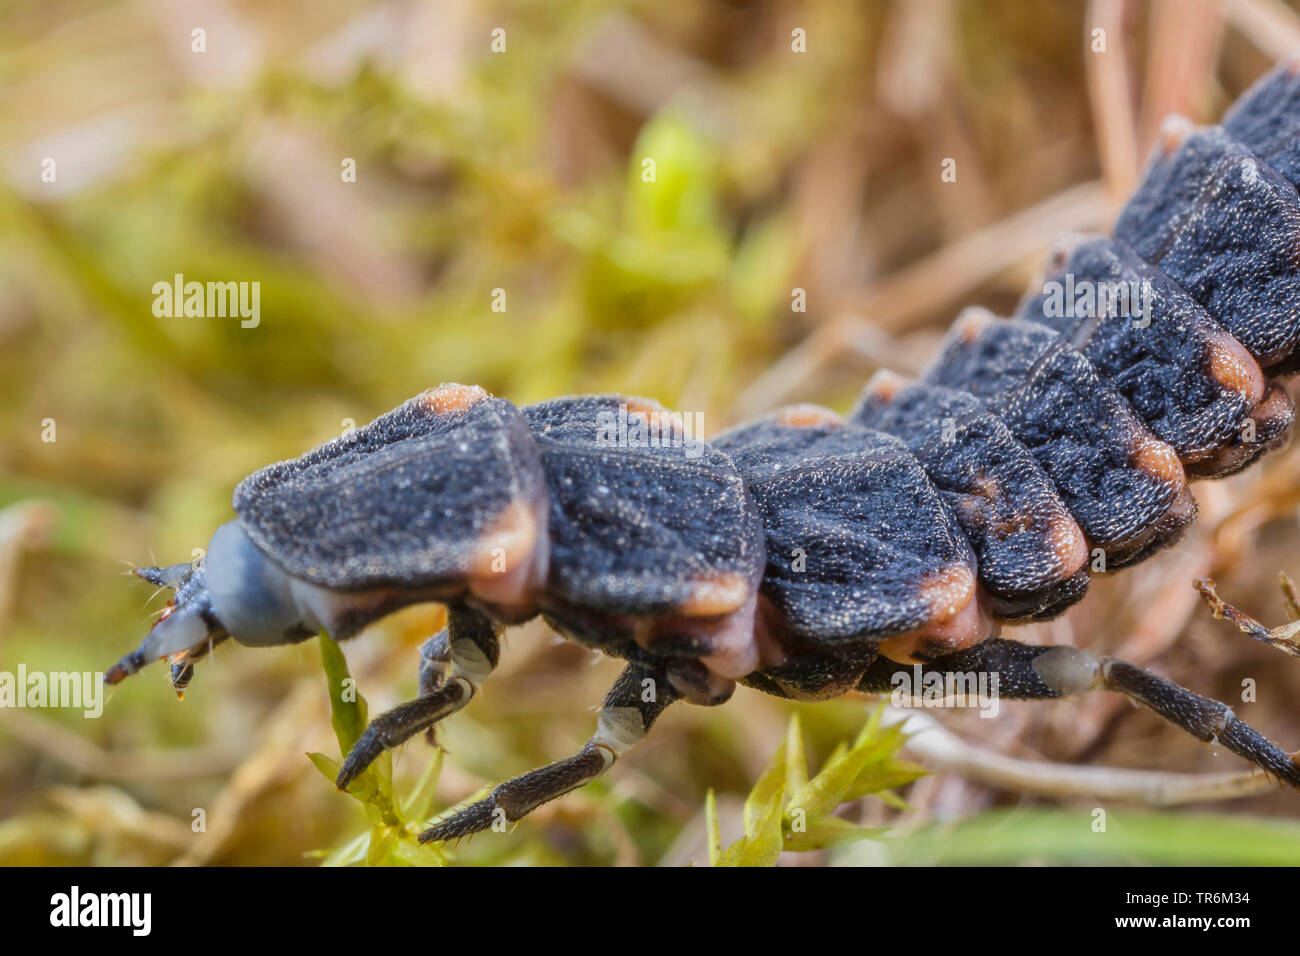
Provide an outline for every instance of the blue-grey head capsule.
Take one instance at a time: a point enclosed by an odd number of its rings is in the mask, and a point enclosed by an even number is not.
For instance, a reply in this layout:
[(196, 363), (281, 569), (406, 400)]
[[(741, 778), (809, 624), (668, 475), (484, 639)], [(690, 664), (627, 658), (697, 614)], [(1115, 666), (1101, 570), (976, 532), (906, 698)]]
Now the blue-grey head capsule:
[(207, 585), (214, 611), (233, 639), (248, 646), (270, 646), (301, 641), (305, 632), (314, 633), (320, 626), (296, 602), (292, 580), (284, 571), (266, 557), (248, 538), (238, 520), (231, 520), (219, 528), (212, 537), (206, 557)]

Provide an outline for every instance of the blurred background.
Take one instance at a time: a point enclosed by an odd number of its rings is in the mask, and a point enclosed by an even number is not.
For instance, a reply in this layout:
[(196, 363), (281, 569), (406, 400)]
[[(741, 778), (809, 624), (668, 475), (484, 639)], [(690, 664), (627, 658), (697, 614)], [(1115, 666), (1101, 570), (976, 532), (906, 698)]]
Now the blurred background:
[[(1012, 310), (1057, 233), (1108, 228), (1168, 112), (1207, 122), (1300, 41), (1300, 16), (1275, 0), (788, 2), (313, 2), (7, 0), (0, 16), (0, 671), (104, 670), (138, 643), (165, 599), (123, 572), (132, 565), (185, 561), (230, 514), (230, 491), (247, 472), (325, 441), (441, 381), (473, 382), (520, 404), (572, 391), (624, 390), (703, 414), (707, 433), (786, 401), (818, 401), (844, 411), (877, 367), (917, 373), (962, 304)], [(317, 642), (271, 651), (221, 646), (178, 703), (159, 664), (117, 688), (99, 720), (65, 710), (0, 709), (0, 863), (306, 864), (365, 830), (364, 812), (313, 769), (304, 752), (336, 753)], [(1064, 619), (1019, 630), (1020, 640), (1074, 644), (1123, 656), (1223, 700), (1274, 740), (1300, 748), (1300, 666), (1208, 617), (1190, 582), (1212, 573), (1223, 596), (1272, 624), (1284, 620), (1276, 573), (1296, 573), (1297, 448), (1229, 481), (1195, 487), (1204, 517), (1180, 548), (1095, 587)], [(848, 819), (890, 828), (885, 839), (781, 860), (787, 864), (945, 862), (1300, 862), (1296, 795), (1279, 792), (1170, 809), (1108, 799), (1114, 838), (1085, 840), (1095, 796), (1054, 796), (911, 754), (935, 772), (901, 790), (906, 808), (867, 798), (842, 810)], [(797, 707), (742, 688), (725, 708), (674, 708), (604, 782), (542, 809), (505, 839), (477, 839), (455, 849), (453, 863), (681, 864), (705, 861), (704, 794), (714, 787), (725, 830), (797, 710), (815, 763), (860, 727), (872, 705), (864, 698)], [(515, 632), (486, 693), (446, 724), (437, 806), (572, 751), (591, 733), (595, 706), (619, 669), (531, 624)], [(1110, 694), (1051, 704), (1005, 702), (996, 721), (955, 710), (937, 716), (962, 742), (1022, 760), (1192, 772), (1246, 768)], [(403, 613), (343, 647), (373, 714), (415, 694), (417, 645), (441, 623), (437, 607)], [(261, 320), (155, 316), (153, 283), (259, 281)], [(396, 755), (398, 783), (415, 781), (434, 752), (417, 739)], [(1243, 678), (1256, 681), (1257, 702), (1240, 704)], [(646, 157), (657, 162), (653, 187), (641, 179)]]

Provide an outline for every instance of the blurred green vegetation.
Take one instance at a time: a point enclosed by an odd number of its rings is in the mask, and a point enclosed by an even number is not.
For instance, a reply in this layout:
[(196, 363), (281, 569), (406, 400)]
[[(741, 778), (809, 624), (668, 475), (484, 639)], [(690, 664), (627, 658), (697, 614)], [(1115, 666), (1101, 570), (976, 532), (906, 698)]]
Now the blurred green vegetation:
[[(741, 390), (803, 338), (898, 269), (1100, 172), (1084, 72), (1084, 4), (946, 3), (541, 2), (100, 4), (16, 0), (0, 10), (0, 602), (0, 669), (102, 670), (137, 643), (161, 601), (123, 573), (131, 565), (186, 560), (228, 516), (231, 488), (255, 467), (297, 454), (441, 381), (475, 382), (520, 404), (570, 391), (627, 391), (703, 414), (711, 432), (738, 418)], [(532, 625), (511, 636), (501, 672), (442, 732), (445, 760), (417, 740), (384, 764), (384, 786), (412, 800), (378, 818), (319, 779), (305, 753), (331, 751), (328, 698), (313, 644), (264, 653), (228, 645), (202, 664), (184, 703), (177, 703), (157, 666), (119, 687), (97, 721), (62, 711), (0, 713), (0, 863), (312, 863), (314, 851), (409, 850), (397, 835), (428, 806), (450, 806), (490, 783), (568, 753), (589, 734), (595, 705), (618, 670)], [(454, 863), (684, 863), (709, 859), (709, 791), (727, 841), (742, 837), (744, 801), (797, 712), (812, 753), (835, 763), (863, 725), (862, 700), (793, 707), (744, 690), (724, 709), (677, 708), (608, 778), (544, 809), (505, 839), (475, 839), (454, 850)], [(440, 624), (439, 608), (410, 610), (345, 647), (352, 672), (377, 712), (414, 695), (417, 644)], [(922, 304), (901, 303), (883, 356), (906, 367), (922, 358), (962, 297), (1007, 307), (1036, 263), (996, 261), (991, 265)], [(179, 273), (188, 281), (259, 281), (261, 322), (155, 316), (152, 286)], [(798, 398), (845, 406), (882, 355), (842, 347), (797, 388)], [(1033, 860), (1053, 855), (1051, 831), (1031, 817), (1014, 849), (981, 852), (957, 828), (905, 858)], [(984, 809), (1017, 796), (929, 779), (909, 786), (915, 813)], [(1229, 36), (1218, 80), (1205, 80), (1203, 106), (1214, 110), (1266, 65), (1259, 51)], [(1114, 749), (1096, 726), (1092, 759), (1197, 761), (1195, 746), (1143, 725), (1145, 750)], [(1038, 750), (1066, 760), (1092, 746), (1046, 718), (1016, 718)], [(1130, 857), (1163, 861), (1189, 832), (1171, 812)], [(901, 808), (857, 800), (832, 819), (871, 828), (897, 823)], [(939, 158), (960, 156), (960, 186), (940, 193)], [(1276, 860), (1266, 838), (1250, 839), (1236, 862)], [(362, 827), (388, 828), (384, 840), (349, 843)], [(808, 53), (791, 51), (793, 28), (806, 30)], [(206, 28), (207, 52), (191, 51), (194, 27)], [(1145, 14), (1130, 25), (1135, 45), (1148, 36)], [(807, 292), (807, 312), (790, 310), (795, 287)], [(43, 159), (56, 160), (56, 182), (41, 181)], [(506, 52), (489, 48), (495, 27), (505, 29)]]
[(900, 724), (881, 729), (880, 720), (884, 707), (879, 705), (852, 743), (840, 743), (817, 774), (810, 778), (799, 715), (792, 716), (783, 745), (776, 751), (746, 799), (743, 810), (744, 835), (732, 845), (722, 848), (715, 793), (710, 790), (708, 805), (709, 858), (712, 866), (774, 866), (785, 852), (815, 852), (879, 837), (886, 829), (861, 827), (833, 814), (843, 805), (872, 795), (894, 808), (905, 809), (907, 805), (891, 791), (922, 777), (925, 769), (894, 757), (905, 738)]
[[(446, 857), (439, 846), (421, 846), (417, 838), (432, 815), (437, 784), (442, 764), (442, 750), (435, 750), (435, 755), (412, 792), (403, 800), (394, 791), (391, 752), (385, 752), (352, 782), (346, 791), (363, 805), (370, 827), (357, 838), (332, 851), (317, 851), (325, 866), (347, 866), (364, 861), (368, 865), (442, 866)], [(330, 697), (331, 722), (339, 744), (340, 760), (335, 760), (321, 753), (307, 755), (330, 783), (335, 783), (342, 769), (342, 761), (351, 751), (368, 726), (369, 714), (365, 698), (358, 693), (339, 646), (327, 633), (319, 635), (326, 682)]]

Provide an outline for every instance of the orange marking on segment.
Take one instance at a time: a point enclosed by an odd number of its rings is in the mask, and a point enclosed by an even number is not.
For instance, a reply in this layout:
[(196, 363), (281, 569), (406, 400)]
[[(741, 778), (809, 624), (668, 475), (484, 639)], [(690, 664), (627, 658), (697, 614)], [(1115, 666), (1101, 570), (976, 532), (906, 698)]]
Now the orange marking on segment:
[(1266, 393), (1262, 400), (1252, 409), (1250, 416), (1256, 423), (1258, 430), (1264, 430), (1261, 426), (1275, 418), (1290, 418), (1292, 414), (1293, 404), (1291, 397), (1284, 387), (1276, 382), (1268, 381)]
[(1083, 567), (1089, 556), (1087, 541), (1077, 523), (1067, 512), (1053, 516), (1049, 521), (1049, 537), (1053, 553), (1057, 557), (1059, 573), (1064, 577), (1072, 575)]
[(442, 415), (465, 411), (489, 397), (487, 392), (479, 386), (466, 386), (455, 384), (444, 384), (435, 389), (428, 390), (421, 395), (419, 400), (423, 407), (436, 415)]
[(971, 568), (963, 564), (948, 566), (922, 580), (919, 590), (931, 608), (933, 618), (937, 621), (947, 620), (956, 614), (974, 599), (977, 586), (977, 579)]
[(832, 410), (812, 404), (798, 404), (784, 408), (776, 415), (775, 419), (778, 423), (792, 427), (803, 428), (826, 426), (838, 426), (843, 424), (842, 418)]
[(1138, 469), (1157, 478), (1163, 483), (1171, 487), (1185, 486), (1186, 478), (1182, 464), (1173, 448), (1165, 443), (1150, 437), (1143, 437), (1131, 457), (1132, 464)]
[(1173, 154), (1193, 132), (1195, 126), (1185, 117), (1171, 114), (1162, 124), (1159, 136), (1159, 147), (1163, 158), (1167, 158)]
[(891, 660), (899, 662), (919, 662), (958, 651), (987, 639), (991, 631), (991, 620), (980, 598), (978, 582), (974, 570), (963, 564), (949, 566), (927, 577), (920, 585), (920, 590), (931, 609), (931, 620), (913, 631), (887, 638), (878, 645), (879, 653)]
[(636, 396), (630, 396), (623, 399), (622, 403), (625, 407), (629, 415), (635, 414), (647, 417), (656, 416), (668, 411), (662, 404), (655, 400)]
[(986, 506), (980, 496), (968, 495), (962, 495), (949, 502), (957, 518), (965, 523), (978, 523), (982, 521)]
[(997, 499), (1000, 495), (1000, 487), (997, 481), (982, 471), (972, 476), (971, 481), (974, 493), (991, 502)]
[(655, 400), (636, 396), (620, 397), (620, 403), (630, 421), (635, 419), (650, 432), (667, 437), (676, 434), (679, 430), (672, 416), (672, 412)]
[(891, 403), (896, 399), (898, 392), (906, 385), (906, 379), (888, 370), (880, 370), (871, 378), (866, 387), (866, 391), (869, 395), (886, 403)]
[(967, 345), (973, 344), (977, 340), (984, 329), (996, 321), (996, 317), (986, 310), (978, 307), (971, 307), (964, 310), (959, 316), (953, 326), (954, 334), (958, 336), (963, 343)]
[(1253, 404), (1263, 399), (1267, 384), (1263, 371), (1253, 357), (1237, 339), (1229, 334), (1211, 340), (1208, 347), (1207, 361), (1209, 373), (1219, 384), (1241, 395)]
[(691, 583), (691, 593), (676, 611), (681, 614), (690, 617), (707, 617), (730, 613), (741, 607), (751, 597), (752, 589), (747, 576), (734, 572), (725, 572), (716, 575), (697, 579)]
[(518, 501), (508, 504), (482, 538), (476, 550), (472, 571), (475, 575), (486, 576), (511, 572), (523, 561), (531, 557), (536, 543), (538, 528), (537, 518), (531, 509), (523, 503)]
[(1072, 250), (1072, 243), (1068, 246), (1064, 240), (1060, 240), (1051, 250), (1045, 267), (1046, 271), (1053, 274), (1064, 270)]
[(1033, 527), (1033, 517), (1029, 515), (1013, 515), (992, 525), (991, 530), (1002, 540), (1029, 530)]

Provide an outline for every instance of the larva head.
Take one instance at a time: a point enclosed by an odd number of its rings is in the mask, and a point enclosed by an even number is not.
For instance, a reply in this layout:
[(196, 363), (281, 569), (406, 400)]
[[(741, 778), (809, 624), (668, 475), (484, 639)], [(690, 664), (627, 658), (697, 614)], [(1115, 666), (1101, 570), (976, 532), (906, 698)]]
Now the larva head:
[(173, 589), (174, 593), (147, 636), (135, 650), (124, 656), (105, 674), (104, 683), (115, 685), (153, 660), (166, 659), (171, 662), (171, 681), (178, 694), (182, 694), (193, 674), (193, 661), (207, 654), (211, 647), (229, 635), (215, 613), (207, 587), (205, 569), (202, 564), (179, 564), (167, 567), (135, 568), (136, 575), (159, 587)]
[(213, 536), (203, 564), (137, 569), (136, 574), (155, 585), (174, 589), (174, 596), (138, 649), (123, 657), (104, 677), (112, 685), (157, 659), (170, 660), (172, 685), (180, 692), (189, 684), (194, 662), (208, 653), (213, 646), (228, 637), (251, 647), (294, 643), (317, 632), (319, 626), (311, 613), (303, 611), (295, 597), (293, 580), (250, 542), (237, 519), (224, 524)]

